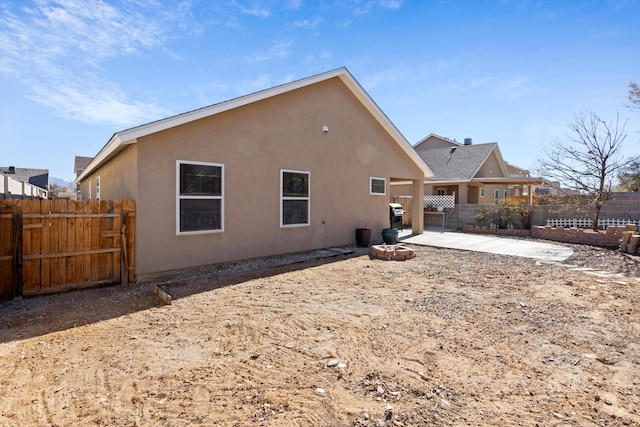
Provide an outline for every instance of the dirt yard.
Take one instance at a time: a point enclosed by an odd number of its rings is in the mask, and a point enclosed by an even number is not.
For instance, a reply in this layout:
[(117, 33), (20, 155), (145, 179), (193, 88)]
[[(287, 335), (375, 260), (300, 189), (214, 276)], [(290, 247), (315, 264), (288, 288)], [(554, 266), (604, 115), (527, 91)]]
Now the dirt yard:
[[(174, 298), (173, 305), (163, 305), (153, 292), (153, 282), (1, 303), (0, 308), (0, 426), (37, 426), (403, 426), (444, 425), (499, 426), (640, 426), (640, 259), (600, 248), (572, 246), (576, 253), (563, 266), (538, 263), (530, 259), (416, 246), (417, 258), (403, 262), (372, 260), (359, 248), (354, 254), (310, 260), (284, 257), (190, 271), (157, 279)], [(620, 275), (595, 274), (585, 268), (603, 269)], [(267, 266), (290, 261), (297, 263), (271, 268)]]

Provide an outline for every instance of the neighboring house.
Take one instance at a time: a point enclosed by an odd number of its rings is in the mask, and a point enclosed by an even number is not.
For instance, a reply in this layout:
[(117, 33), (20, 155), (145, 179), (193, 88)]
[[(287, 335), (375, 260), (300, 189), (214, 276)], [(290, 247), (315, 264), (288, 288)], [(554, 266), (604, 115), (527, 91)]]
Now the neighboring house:
[[(426, 178), (424, 182), (424, 195), (455, 195), (455, 204), (492, 204), (516, 195), (531, 194), (530, 186), (541, 182), (541, 179), (522, 176), (518, 173), (512, 176), (502, 157), (497, 143), (474, 144), (470, 138), (465, 139), (463, 144), (434, 134), (430, 134), (414, 146), (415, 150), (423, 159), (434, 173), (434, 177)], [(410, 188), (406, 185), (399, 183), (392, 186), (392, 195), (410, 195)]]
[[(74, 167), (74, 173), (77, 180), (80, 175), (86, 168), (93, 159), (92, 157), (75, 156)], [(76, 200), (84, 200), (81, 192), (80, 184), (76, 184), (76, 190), (75, 188), (76, 196)], [(85, 199), (90, 199), (90, 197), (86, 197)]]
[(20, 198), (24, 197), (31, 198), (47, 198), (49, 187), (49, 171), (45, 169), (19, 168), (12, 166), (0, 167), (0, 179), (3, 181), (0, 184), (0, 192), (3, 198)]
[[(355, 243), (355, 229), (366, 226), (373, 230), (374, 239), (381, 240), (381, 230), (389, 226), (389, 184), (396, 181), (410, 181), (415, 194), (422, 195), (424, 179), (433, 176), (427, 165), (345, 67), (116, 133), (76, 179), (84, 196), (105, 199), (134, 199), (136, 203), (136, 272), (145, 274), (222, 262), (350, 244)], [(423, 232), (421, 196), (411, 206), (414, 234)]]

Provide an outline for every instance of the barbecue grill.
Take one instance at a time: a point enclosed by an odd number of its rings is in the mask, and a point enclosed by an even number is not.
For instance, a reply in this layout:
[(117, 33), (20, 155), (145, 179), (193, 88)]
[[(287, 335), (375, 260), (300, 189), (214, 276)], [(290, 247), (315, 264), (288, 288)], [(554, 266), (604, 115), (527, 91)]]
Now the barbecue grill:
[(395, 203), (390, 203), (390, 228), (397, 228), (402, 229), (403, 227), (402, 216), (407, 212), (403, 208), (401, 204)]

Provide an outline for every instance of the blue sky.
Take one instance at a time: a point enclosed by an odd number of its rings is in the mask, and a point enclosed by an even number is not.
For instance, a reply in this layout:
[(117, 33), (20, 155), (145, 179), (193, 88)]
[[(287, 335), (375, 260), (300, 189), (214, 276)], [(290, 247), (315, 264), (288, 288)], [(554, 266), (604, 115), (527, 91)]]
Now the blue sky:
[(228, 1), (198, 0), (172, 1), (150, 0), (4, 0), (0, 8), (0, 165), (49, 169), (51, 176), (72, 180), (74, 155), (94, 156), (117, 131), (337, 68), (345, 65), (412, 145), (432, 132), (458, 141), (471, 137), (475, 143), (498, 142), (505, 161), (529, 169), (554, 137), (562, 138), (576, 114), (592, 110), (607, 120), (627, 118), (625, 154), (640, 153), (640, 113), (625, 108), (628, 82), (640, 82), (640, 0), (463, 1), (409, 0), (232, 0)]

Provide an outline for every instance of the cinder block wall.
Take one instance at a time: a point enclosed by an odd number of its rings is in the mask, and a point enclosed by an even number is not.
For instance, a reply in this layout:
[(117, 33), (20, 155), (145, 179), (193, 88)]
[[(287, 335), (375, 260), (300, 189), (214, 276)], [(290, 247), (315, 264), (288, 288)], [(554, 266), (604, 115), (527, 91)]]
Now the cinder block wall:
[(606, 202), (603, 206), (600, 212), (600, 217), (604, 218), (623, 219), (640, 219), (640, 192), (635, 192), (633, 193), (615, 193), (613, 199)]

